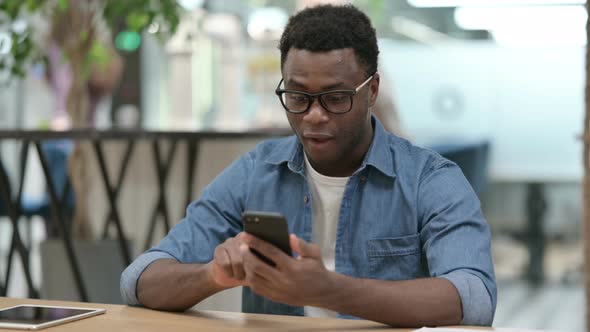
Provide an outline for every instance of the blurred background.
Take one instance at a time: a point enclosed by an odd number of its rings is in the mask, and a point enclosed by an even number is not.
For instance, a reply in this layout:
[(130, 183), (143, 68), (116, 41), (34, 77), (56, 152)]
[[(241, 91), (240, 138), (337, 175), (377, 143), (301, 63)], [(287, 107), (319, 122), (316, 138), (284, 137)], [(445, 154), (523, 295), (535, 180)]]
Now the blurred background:
[[(383, 109), (376, 111), (389, 129), (419, 145), (431, 148), (459, 164), (479, 195), (493, 234), (493, 251), (499, 290), (499, 301), (494, 326), (573, 331), (585, 330), (583, 295), (581, 225), (582, 134), (583, 126), (587, 11), (582, 0), (359, 0), (351, 2), (370, 16), (379, 38), (382, 88)], [(92, 102), (91, 126), (99, 129), (122, 128), (185, 131), (213, 130), (230, 132), (289, 127), (274, 90), (281, 77), (277, 43), (289, 16), (301, 8), (326, 1), (294, 0), (179, 0), (179, 22), (174, 32), (162, 39), (163, 24), (153, 21), (141, 32), (122, 29), (108, 33), (110, 63), (100, 71), (113, 81), (96, 85), (103, 89)], [(60, 84), (60, 55), (53, 56), (51, 42), (40, 49), (46, 61), (31, 62), (20, 78), (0, 66), (0, 129), (68, 129), (73, 123), (65, 108)], [(121, 196), (119, 205), (128, 236), (133, 239), (146, 231), (140, 223), (137, 210), (143, 202), (154, 200), (152, 171), (143, 169), (141, 153), (130, 165), (133, 172)], [(210, 141), (200, 149), (194, 198), (215, 175), (241, 153), (254, 146), (255, 141)], [(37, 215), (22, 230), (31, 249), (31, 266), (34, 282), (47, 297), (68, 298), (47, 290), (47, 271), (56, 267), (43, 267), (41, 244), (50, 236)], [(0, 216), (0, 275), (13, 274), (6, 294), (17, 297), (28, 296), (18, 259), (7, 261), (12, 227), (6, 216)], [(14, 30), (50, 25), (39, 14), (0, 20), (0, 58), (10, 56)], [(31, 166), (27, 170), (25, 193), (30, 197), (44, 197), (45, 188), (38, 161), (31, 155)], [(19, 142), (7, 141), (0, 146), (1, 156), (14, 184), (17, 180)], [(173, 165), (168, 201), (179, 211), (171, 213), (175, 223), (183, 214), (176, 188), (185, 182), (178, 162)], [(102, 221), (107, 207), (101, 188), (91, 190), (91, 214), (99, 213)], [(237, 309), (235, 291), (203, 305), (208, 308)], [(106, 152), (114, 160), (121, 149), (116, 145)], [(141, 244), (134, 243), (134, 254), (141, 252)]]

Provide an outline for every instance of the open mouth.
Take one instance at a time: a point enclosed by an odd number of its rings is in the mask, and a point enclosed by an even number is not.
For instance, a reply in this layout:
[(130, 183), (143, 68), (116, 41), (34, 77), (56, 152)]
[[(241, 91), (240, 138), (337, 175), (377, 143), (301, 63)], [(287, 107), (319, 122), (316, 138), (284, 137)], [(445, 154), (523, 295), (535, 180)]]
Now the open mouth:
[(314, 132), (310, 131), (304, 131), (302, 135), (302, 139), (313, 149), (322, 149), (327, 148), (328, 145), (334, 140), (334, 136), (329, 133), (317, 131)]
[(331, 140), (332, 139), (327, 137), (317, 138), (311, 138), (311, 137), (308, 139), (315, 143), (324, 143)]
[(333, 135), (329, 134), (330, 133), (318, 132), (314, 132), (306, 131), (308, 132), (303, 132), (303, 137), (308, 139), (327, 140), (333, 138)]
[(319, 149), (323, 150), (327, 149), (333, 140), (333, 137), (324, 136), (320, 136), (314, 137), (309, 136), (304, 138), (306, 140), (309, 147), (315, 150)]

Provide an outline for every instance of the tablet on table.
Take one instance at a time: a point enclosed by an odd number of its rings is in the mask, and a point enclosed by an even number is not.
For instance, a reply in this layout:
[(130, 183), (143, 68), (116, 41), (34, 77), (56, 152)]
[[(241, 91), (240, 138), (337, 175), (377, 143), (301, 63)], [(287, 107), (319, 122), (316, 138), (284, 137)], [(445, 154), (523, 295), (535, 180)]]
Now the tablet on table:
[(57, 306), (35, 305), (26, 305), (19, 305), (7, 308), (0, 309), (0, 328), (13, 329), (36, 330), (69, 322), (105, 313), (107, 309)]

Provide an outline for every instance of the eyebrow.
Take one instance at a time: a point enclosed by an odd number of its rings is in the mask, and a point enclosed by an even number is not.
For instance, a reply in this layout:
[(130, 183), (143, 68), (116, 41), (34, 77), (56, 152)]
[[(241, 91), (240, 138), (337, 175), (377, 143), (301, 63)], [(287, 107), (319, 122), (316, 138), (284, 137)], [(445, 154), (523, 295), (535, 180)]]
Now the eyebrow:
[[(307, 86), (304, 84), (291, 79), (284, 83), (286, 88), (287, 84), (288, 85), (305, 90)], [(340, 87), (345, 84), (341, 82), (340, 83), (330, 84), (332, 85), (323, 86), (321, 90), (326, 91), (332, 90)]]

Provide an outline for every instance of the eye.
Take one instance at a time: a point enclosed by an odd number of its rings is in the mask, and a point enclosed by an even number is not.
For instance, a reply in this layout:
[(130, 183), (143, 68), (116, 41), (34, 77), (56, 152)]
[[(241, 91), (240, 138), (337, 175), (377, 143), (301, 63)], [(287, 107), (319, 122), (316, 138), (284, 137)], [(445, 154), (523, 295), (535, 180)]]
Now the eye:
[(304, 95), (292, 93), (287, 94), (287, 96), (288, 102), (299, 103), (306, 103), (307, 101), (307, 97)]
[(349, 100), (349, 96), (345, 94), (340, 93), (336, 93), (334, 94), (330, 94), (324, 95), (324, 100), (328, 103), (332, 104), (336, 104), (347, 103)]

